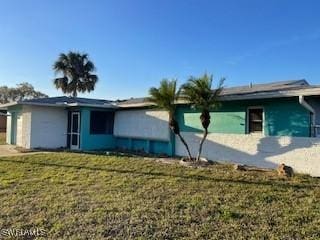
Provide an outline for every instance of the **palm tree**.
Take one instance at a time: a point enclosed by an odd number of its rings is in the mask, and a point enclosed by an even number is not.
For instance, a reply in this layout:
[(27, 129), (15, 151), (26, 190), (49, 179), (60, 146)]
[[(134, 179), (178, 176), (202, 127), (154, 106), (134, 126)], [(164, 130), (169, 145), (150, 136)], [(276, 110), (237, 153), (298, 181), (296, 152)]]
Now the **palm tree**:
[(160, 87), (158, 88), (153, 87), (149, 89), (149, 93), (150, 97), (147, 99), (151, 102), (155, 103), (158, 107), (167, 111), (168, 111), (169, 117), (169, 127), (174, 134), (178, 136), (185, 147), (187, 151), (190, 162), (192, 158), (188, 145), (182, 136), (180, 132), (179, 124), (175, 118), (175, 114), (176, 106), (175, 102), (178, 100), (180, 91), (177, 91), (177, 86), (176, 88), (177, 81), (175, 80), (171, 80), (163, 79), (160, 83)]
[(78, 52), (71, 52), (71, 51), (67, 54), (62, 53), (54, 64), (53, 69), (56, 75), (61, 73), (62, 77), (54, 78), (54, 84), (57, 89), (62, 89), (63, 93), (72, 95), (73, 97), (77, 97), (77, 92), (89, 92), (94, 90), (95, 85), (98, 80), (98, 76), (92, 73), (95, 71), (95, 67), (92, 61), (89, 60), (88, 54), (82, 54)]
[(192, 77), (181, 87), (182, 93), (182, 98), (186, 100), (191, 103), (194, 108), (201, 111), (200, 120), (202, 125), (204, 129), (204, 133), (199, 145), (199, 148), (196, 160), (200, 162), (200, 158), (203, 144), (208, 134), (208, 128), (211, 122), (210, 111), (215, 108), (218, 107), (219, 103), (218, 98), (221, 93), (223, 89), (223, 84), (225, 79), (221, 79), (216, 89), (212, 90), (212, 83), (213, 79), (212, 75), (203, 74), (203, 76), (198, 78)]

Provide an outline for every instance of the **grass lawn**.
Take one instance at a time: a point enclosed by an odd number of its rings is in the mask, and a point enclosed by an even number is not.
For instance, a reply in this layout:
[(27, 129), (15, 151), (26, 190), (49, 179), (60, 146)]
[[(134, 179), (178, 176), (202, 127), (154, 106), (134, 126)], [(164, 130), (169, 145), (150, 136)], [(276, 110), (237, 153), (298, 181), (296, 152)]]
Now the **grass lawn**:
[(0, 133), (0, 145), (2, 145), (6, 144), (6, 133)]
[(230, 165), (215, 165), (210, 169), (191, 169), (176, 165), (171, 165), (135, 158), (65, 153), (52, 153), (30, 156), (0, 158), (0, 228), (15, 228), (28, 229), (37, 227), (44, 228), (49, 233), (45, 239), (176, 239), (180, 238), (189, 239), (320, 239), (320, 179), (299, 175), (291, 179), (280, 178), (273, 172), (266, 173), (258, 172), (235, 172)]

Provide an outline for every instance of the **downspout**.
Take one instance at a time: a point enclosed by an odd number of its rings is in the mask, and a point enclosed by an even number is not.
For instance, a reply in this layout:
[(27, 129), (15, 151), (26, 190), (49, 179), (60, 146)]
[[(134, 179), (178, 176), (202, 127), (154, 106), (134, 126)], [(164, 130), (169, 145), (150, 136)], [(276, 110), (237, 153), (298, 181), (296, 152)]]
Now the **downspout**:
[(311, 125), (312, 129), (311, 137), (314, 137), (315, 135), (314, 126), (315, 128), (316, 122), (316, 113), (312, 106), (306, 102), (303, 95), (300, 95), (299, 98), (299, 103), (305, 108), (312, 113), (312, 118), (311, 122), (312, 121)]

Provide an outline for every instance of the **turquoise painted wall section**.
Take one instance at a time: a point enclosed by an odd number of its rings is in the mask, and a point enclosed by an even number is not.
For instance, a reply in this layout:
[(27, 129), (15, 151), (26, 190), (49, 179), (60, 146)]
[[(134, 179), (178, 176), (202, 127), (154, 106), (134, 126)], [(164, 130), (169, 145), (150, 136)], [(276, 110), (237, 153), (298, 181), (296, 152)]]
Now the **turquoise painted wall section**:
[(132, 141), (132, 150), (137, 151), (149, 152), (149, 142), (148, 140), (138, 139), (134, 139), (130, 140)]
[(167, 141), (154, 140), (146, 139), (142, 139), (123, 137), (116, 137), (116, 142), (115, 144), (117, 148), (135, 151), (142, 151), (147, 153), (160, 154), (165, 154), (171, 156), (174, 154), (174, 150), (173, 146), (174, 146), (171, 142)]
[[(224, 103), (218, 111), (210, 112), (211, 119), (211, 123), (209, 127), (209, 132), (220, 133), (226, 133), (245, 134), (246, 130), (246, 107), (242, 105), (237, 105), (234, 103)], [(203, 130), (202, 126), (200, 122), (200, 113), (188, 106), (179, 106), (176, 113), (176, 117), (180, 125), (181, 131), (194, 132), (202, 132)]]
[[(246, 114), (248, 107), (254, 107), (258, 106), (264, 108), (264, 136), (293, 136), (310, 137), (310, 113), (298, 103), (298, 98), (290, 98), (288, 99), (253, 100), (249, 101), (236, 101), (224, 102), (219, 109), (211, 112), (211, 123), (209, 127), (209, 132), (216, 133), (246, 134)], [(200, 113), (188, 106), (179, 106), (176, 113), (176, 117), (180, 125), (181, 131), (194, 132), (200, 132), (203, 130), (199, 119)]]
[(85, 108), (81, 108), (80, 111), (81, 115), (80, 126), (81, 126), (80, 131), (80, 149), (83, 150), (93, 150), (106, 149), (110, 149), (115, 147), (115, 139), (113, 135), (107, 134), (90, 134), (90, 114), (91, 110), (97, 110), (95, 109)]
[(311, 123), (310, 112), (303, 107), (299, 103), (297, 98), (296, 101), (292, 100), (282, 100), (271, 102), (267, 102), (265, 105), (265, 124), (264, 128), (266, 135), (271, 136), (287, 136), (306, 137), (310, 137), (310, 125)]
[(150, 141), (150, 153), (161, 154), (165, 153), (166, 154), (170, 156), (172, 155), (170, 148), (171, 148), (170, 143), (168, 142), (154, 141)]

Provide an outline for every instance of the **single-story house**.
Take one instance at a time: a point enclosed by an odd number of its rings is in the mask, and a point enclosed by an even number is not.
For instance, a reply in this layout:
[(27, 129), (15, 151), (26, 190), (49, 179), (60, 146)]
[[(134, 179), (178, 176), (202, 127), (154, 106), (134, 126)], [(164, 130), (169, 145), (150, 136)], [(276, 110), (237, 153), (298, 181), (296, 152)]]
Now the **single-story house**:
[[(270, 168), (275, 168), (278, 164), (283, 163), (293, 167), (295, 171), (320, 177), (320, 86), (310, 86), (306, 80), (293, 80), (228, 88), (224, 89), (220, 97), (222, 103), (219, 109), (213, 110), (211, 114), (212, 119), (207, 140), (203, 148), (203, 155), (208, 159), (231, 162)], [(7, 143), (17, 145), (26, 148), (68, 148), (76, 150), (91, 150), (114, 149), (118, 148), (143, 151), (158, 154), (174, 155), (183, 156), (187, 154), (179, 139), (172, 134), (168, 127), (168, 113), (158, 109), (144, 98), (137, 98), (120, 101), (113, 101), (81, 98), (61, 97), (52, 98), (32, 99), (6, 105), (9, 115), (7, 119)], [(200, 113), (184, 102), (178, 102), (176, 114), (182, 133), (190, 147), (192, 153), (196, 154), (202, 134), (202, 129), (199, 119)]]

